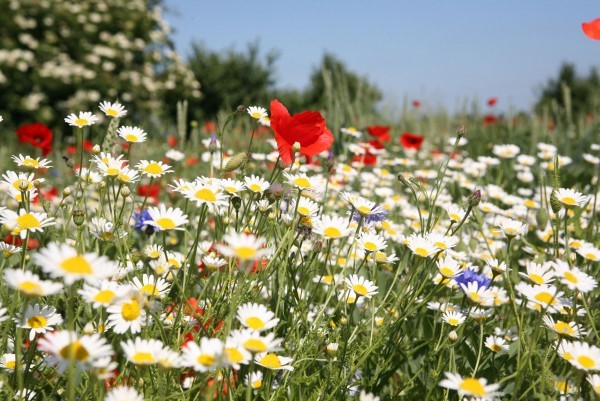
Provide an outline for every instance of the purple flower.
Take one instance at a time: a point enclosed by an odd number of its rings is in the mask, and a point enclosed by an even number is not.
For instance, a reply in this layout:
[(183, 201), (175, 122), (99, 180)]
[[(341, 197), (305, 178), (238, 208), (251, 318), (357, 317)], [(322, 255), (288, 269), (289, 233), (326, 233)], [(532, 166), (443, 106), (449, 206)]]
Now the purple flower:
[(472, 282), (477, 282), (479, 288), (483, 287), (488, 288), (491, 283), (491, 279), (490, 279), (483, 275), (479, 274), (472, 270), (466, 269), (463, 273), (455, 277), (454, 279), (459, 285), (462, 284), (467, 285)]

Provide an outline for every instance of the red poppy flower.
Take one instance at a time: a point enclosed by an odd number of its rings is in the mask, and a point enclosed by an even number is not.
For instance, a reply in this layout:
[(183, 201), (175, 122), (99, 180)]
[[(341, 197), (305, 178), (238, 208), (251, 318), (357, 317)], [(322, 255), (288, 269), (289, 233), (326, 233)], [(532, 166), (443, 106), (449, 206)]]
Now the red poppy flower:
[(369, 126), (366, 128), (368, 133), (372, 136), (376, 137), (379, 141), (386, 142), (390, 141), (391, 137), (389, 133), (391, 127), (387, 126)]
[(489, 114), (484, 117), (484, 121), (483, 122), (484, 126), (488, 126), (496, 123), (497, 121), (497, 117), (491, 114)]
[(415, 108), (419, 108), (421, 106), (421, 102), (417, 100), (413, 100), (412, 103), (413, 107)]
[(491, 107), (495, 105), (497, 102), (498, 101), (496, 97), (492, 97), (487, 100), (487, 105)]
[(377, 155), (372, 154), (372, 153), (367, 150), (365, 154), (363, 155), (357, 155), (353, 157), (352, 162), (354, 162), (362, 164), (365, 166), (369, 166), (376, 165), (377, 163)]
[(334, 141), (334, 138), (330, 130), (326, 128), (326, 123), (322, 116), (319, 112), (311, 111), (305, 111), (291, 116), (285, 106), (276, 99), (271, 101), (270, 109), (271, 113), (271, 126), (274, 132), (281, 160), (287, 164), (292, 164), (294, 153), (292, 148), (295, 142), (300, 143), (300, 152), (306, 156), (314, 156), (321, 152), (328, 150)]
[(175, 148), (178, 142), (177, 137), (170, 135), (169, 137), (168, 135), (167, 141), (168, 145), (172, 148)]
[(20, 143), (29, 143), (36, 147), (41, 149), (43, 156), (47, 156), (52, 151), (52, 143), (53, 133), (47, 126), (41, 123), (34, 123), (19, 127), (16, 132), (18, 138)]
[(582, 23), (582, 29), (584, 33), (588, 38), (596, 40), (600, 40), (600, 17), (589, 22), (586, 22)]
[(137, 192), (140, 197), (143, 197), (148, 196), (148, 197), (154, 204), (158, 204), (158, 200), (160, 192), (161, 186), (160, 188), (160, 184), (154, 184), (150, 187), (147, 183), (146, 185), (140, 185), (138, 188)]
[(425, 137), (407, 132), (403, 132), (400, 138), (400, 142), (404, 149), (412, 149), (419, 150)]
[(373, 148), (377, 150), (380, 150), (385, 148), (385, 146), (378, 140), (373, 140), (368, 142), (368, 144)]

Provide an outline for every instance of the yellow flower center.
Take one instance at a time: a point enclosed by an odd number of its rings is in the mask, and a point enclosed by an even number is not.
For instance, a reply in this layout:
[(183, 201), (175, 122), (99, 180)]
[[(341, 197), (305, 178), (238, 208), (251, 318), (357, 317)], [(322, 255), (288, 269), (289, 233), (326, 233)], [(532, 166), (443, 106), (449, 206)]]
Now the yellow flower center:
[(194, 195), (196, 199), (207, 202), (211, 202), (211, 203), (216, 201), (216, 197), (214, 193), (210, 190), (205, 188), (197, 191)]
[(117, 176), (120, 170), (117, 168), (111, 167), (113, 168), (108, 168), (106, 171), (106, 175), (111, 176)]
[(362, 216), (367, 216), (371, 214), (371, 208), (370, 208), (366, 206), (361, 206), (357, 208), (358, 213)]
[(152, 354), (148, 352), (137, 352), (133, 355), (132, 360), (135, 364), (139, 364), (143, 365), (156, 363), (156, 360)]
[(29, 157), (25, 159), (22, 164), (27, 167), (32, 167), (36, 168), (40, 165), (38, 161)]
[(541, 292), (537, 294), (536, 294), (534, 298), (536, 300), (541, 303), (550, 304), (554, 305), (556, 302), (553, 295), (548, 292)]
[(71, 274), (79, 274), (88, 275), (93, 273), (93, 270), (90, 264), (84, 257), (80, 256), (75, 256), (66, 259), (60, 263), (60, 268), (64, 271)]
[(121, 313), (123, 317), (126, 321), (131, 321), (135, 320), (140, 316), (141, 312), (141, 310), (139, 302), (135, 300), (130, 301), (132, 302), (124, 303), (121, 310)]
[(129, 176), (125, 174), (119, 173), (117, 177), (118, 180), (126, 183), (131, 181), (130, 177)]
[(497, 344), (492, 344), (491, 349), (493, 350), (491, 351), (497, 352), (501, 351), (502, 348)]
[(46, 327), (47, 323), (47, 322), (46, 318), (40, 315), (30, 317), (27, 321), (27, 325), (33, 329), (36, 329)]
[(561, 201), (565, 204), (571, 206), (576, 204), (576, 200), (574, 198), (570, 197), (563, 197)]
[(295, 185), (301, 188), (311, 188), (311, 184), (308, 178), (304, 177), (301, 177), (294, 179), (294, 181), (293, 181)]
[(537, 284), (542, 284), (545, 282), (544, 278), (540, 275), (533, 273), (529, 275), (530, 280)]
[(5, 361), (4, 365), (6, 368), (14, 370), (16, 366), (16, 360), (11, 360), (6, 362)]
[(237, 257), (243, 260), (246, 260), (253, 259), (257, 253), (256, 249), (247, 246), (243, 247), (238, 247), (234, 249), (234, 252)]
[(38, 228), (42, 226), (41, 225), (40, 221), (33, 215), (29, 213), (27, 213), (22, 215), (17, 218), (17, 224), (19, 228), (26, 229)]
[(262, 113), (254, 111), (251, 115), (252, 118), (259, 119), (262, 117)]
[(458, 326), (460, 322), (459, 321), (458, 319), (454, 318), (450, 318), (446, 321), (449, 322), (447, 323), (453, 326)]
[(484, 387), (478, 379), (474, 378), (466, 378), (460, 383), (459, 387), (464, 391), (470, 395), (480, 396), (484, 396), (487, 394)]
[(79, 118), (75, 120), (75, 124), (79, 126), (83, 126), (88, 125), (88, 120), (83, 118)]
[(562, 321), (559, 321), (554, 324), (554, 330), (561, 334), (565, 334), (571, 336), (575, 336), (575, 332), (573, 328), (567, 323)]
[(450, 219), (456, 221), (460, 221), (461, 219), (461, 218), (458, 214), (454, 213), (450, 213), (449, 215)]
[(260, 339), (256, 339), (252, 338), (244, 342), (243, 346), (248, 350), (252, 352), (258, 353), (266, 351), (268, 348), (266, 344)]
[(258, 330), (259, 330), (265, 327), (264, 323), (260, 318), (256, 317), (251, 317), (247, 319), (246, 318), (245, 322), (247, 326), (253, 329)]
[(23, 281), (18, 286), (19, 290), (28, 294), (40, 295), (44, 293), (43, 292), (42, 287), (38, 284), (31, 281)]
[(355, 292), (360, 295), (365, 296), (367, 295), (369, 291), (368, 290), (364, 285), (360, 284), (354, 284), (352, 288), (354, 291)]
[(451, 269), (447, 267), (443, 267), (440, 269), (440, 273), (445, 277), (450, 278), (454, 276), (454, 271)]
[(94, 296), (93, 300), (96, 302), (103, 304), (108, 304), (113, 300), (116, 295), (112, 290), (101, 290)]
[(378, 248), (378, 247), (375, 243), (368, 241), (364, 243), (364, 249), (370, 252), (376, 251)]
[(307, 216), (310, 215), (310, 211), (307, 207), (303, 206), (299, 206), (297, 209), (297, 213), (303, 216)]
[(583, 256), (587, 259), (592, 260), (594, 261), (598, 259), (597, 258), (596, 254), (588, 253), (587, 253)]
[(254, 389), (258, 389), (262, 387), (262, 381), (263, 380), (259, 379), (257, 380), (256, 380), (252, 382), (252, 386)]
[(439, 241), (434, 243), (434, 246), (438, 247), (440, 249), (445, 250), (447, 247), (445, 243), (443, 242)]
[(86, 349), (78, 340), (74, 342), (69, 344), (62, 348), (59, 353), (63, 359), (70, 359), (82, 362), (84, 362), (89, 358), (90, 354)]
[(175, 223), (171, 218), (163, 217), (156, 220), (156, 223), (161, 229), (166, 230), (170, 230), (175, 228), (176, 227)]
[(137, 142), (139, 137), (133, 134), (128, 134), (125, 136), (125, 140), (131, 142)]
[(589, 370), (595, 367), (596, 365), (595, 361), (591, 358), (587, 356), (583, 355), (582, 355), (577, 358), (578, 363), (584, 368), (584, 369)]
[(149, 164), (144, 168), (144, 172), (145, 172), (149, 174), (155, 174), (153, 175), (161, 174), (163, 171), (162, 167), (157, 163), (155, 162)]
[(244, 357), (242, 353), (236, 348), (231, 347), (233, 348), (227, 348), (224, 350), (227, 358), (230, 362), (237, 364), (241, 363), (243, 361)]
[(197, 359), (198, 363), (199, 363), (204, 366), (211, 366), (215, 363), (216, 359), (214, 355), (205, 354), (201, 354)]
[(564, 274), (565, 279), (575, 284), (579, 283), (579, 281), (577, 277), (572, 273), (568, 271), (567, 270)]
[(422, 257), (425, 257), (429, 255), (429, 253), (426, 249), (419, 247), (414, 250), (414, 252), (415, 254)]
[(108, 109), (104, 112), (108, 115), (112, 117), (117, 117), (118, 115), (118, 111), (114, 109)]
[(143, 286), (140, 291), (145, 293), (149, 295), (157, 295), (160, 293), (154, 284), (147, 284)]
[(334, 227), (326, 227), (323, 232), (326, 237), (333, 238), (337, 238), (341, 236), (343, 234), (342, 233), (338, 228)]
[(248, 188), (254, 192), (258, 192), (262, 191), (262, 189), (260, 185), (256, 184), (251, 184)]
[(282, 365), (280, 360), (278, 356), (272, 353), (269, 353), (264, 357), (260, 360), (260, 364), (268, 368), (273, 369), (277, 369), (281, 367)]

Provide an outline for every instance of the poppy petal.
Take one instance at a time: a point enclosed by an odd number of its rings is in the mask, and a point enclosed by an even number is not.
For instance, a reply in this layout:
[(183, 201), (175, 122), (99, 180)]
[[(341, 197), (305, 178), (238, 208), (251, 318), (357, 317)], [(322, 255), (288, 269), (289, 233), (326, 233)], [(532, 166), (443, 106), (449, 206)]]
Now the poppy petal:
[(583, 23), (582, 24), (582, 29), (584, 33), (588, 38), (596, 40), (600, 40), (600, 18), (595, 19), (589, 22)]

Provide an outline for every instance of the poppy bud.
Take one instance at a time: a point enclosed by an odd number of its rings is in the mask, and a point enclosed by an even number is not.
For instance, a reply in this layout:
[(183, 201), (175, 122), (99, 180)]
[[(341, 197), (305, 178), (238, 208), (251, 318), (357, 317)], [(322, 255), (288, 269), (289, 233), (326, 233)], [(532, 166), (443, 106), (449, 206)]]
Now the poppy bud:
[(225, 172), (230, 172), (235, 170), (238, 168), (246, 161), (247, 157), (246, 153), (242, 152), (232, 157), (227, 163), (224, 168)]
[(553, 190), (550, 197), (550, 203), (553, 213), (558, 213), (562, 208), (562, 204), (558, 198), (556, 192), (556, 190)]
[(237, 211), (240, 209), (241, 205), (241, 198), (237, 196), (232, 196), (234, 197), (231, 197), (230, 201), (234, 209)]
[(74, 224), (78, 226), (80, 226), (84, 223), (85, 219), (85, 211), (81, 210), (75, 210), (72, 215)]
[(481, 198), (481, 190), (475, 190), (468, 198), (468, 205), (471, 207), (475, 207), (480, 204)]

